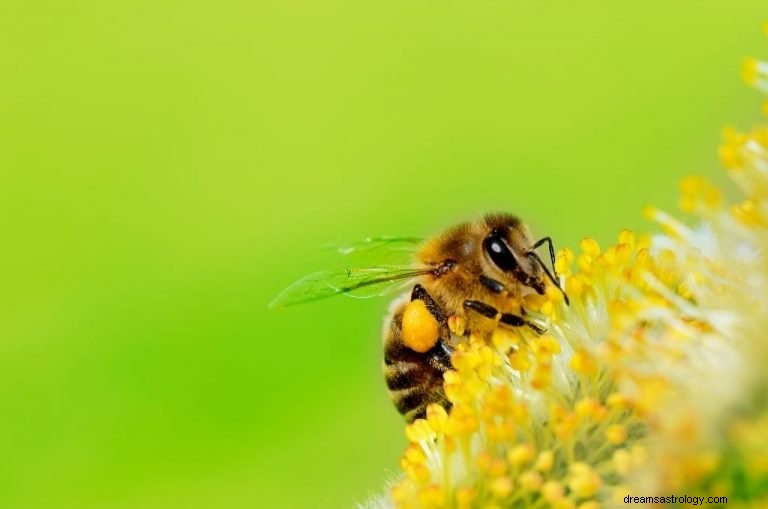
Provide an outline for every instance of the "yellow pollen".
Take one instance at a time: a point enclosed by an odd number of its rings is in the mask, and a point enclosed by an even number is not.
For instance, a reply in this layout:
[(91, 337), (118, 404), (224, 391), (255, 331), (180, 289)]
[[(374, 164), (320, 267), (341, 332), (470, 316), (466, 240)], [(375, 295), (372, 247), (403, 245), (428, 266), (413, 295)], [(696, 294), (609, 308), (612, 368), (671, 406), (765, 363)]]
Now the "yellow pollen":
[(448, 419), (448, 415), (444, 407), (438, 404), (431, 404), (427, 406), (426, 415), (426, 419), (431, 429), (438, 433), (444, 431)]
[(752, 57), (750, 57), (745, 59), (742, 65), (742, 78), (746, 83), (750, 85), (754, 85), (758, 79), (759, 61)]
[(574, 354), (569, 363), (569, 366), (577, 373), (587, 376), (593, 376), (597, 371), (597, 365), (594, 359), (590, 354), (583, 350), (579, 350)]
[(429, 440), (434, 439), (435, 433), (425, 419), (418, 419), (406, 426), (405, 430), (406, 436), (411, 443), (417, 443), (423, 440)]
[(402, 482), (393, 486), (390, 492), (393, 502), (399, 507), (406, 507), (410, 505), (410, 499), (411, 493), (408, 485)]
[(632, 459), (630, 453), (625, 449), (619, 449), (614, 452), (613, 457), (613, 465), (615, 470), (621, 475), (626, 476), (630, 471), (632, 464)]
[(649, 205), (649, 206), (644, 207), (642, 211), (643, 214), (647, 219), (654, 220), (658, 211), (655, 207)]
[(594, 259), (598, 257), (601, 252), (599, 244), (595, 240), (591, 238), (585, 238), (580, 241), (580, 246), (584, 254)]
[(547, 360), (551, 359), (552, 355), (557, 354), (561, 352), (561, 345), (556, 339), (549, 335), (545, 335), (538, 338), (538, 340), (534, 343), (533, 348), (535, 353), (539, 359)]
[(742, 223), (748, 226), (759, 227), (764, 227), (768, 225), (768, 222), (753, 200), (748, 199), (742, 202), (741, 204), (732, 206), (731, 211), (734, 217)]
[(548, 472), (553, 468), (555, 456), (553, 451), (548, 450), (540, 453), (535, 463), (534, 468), (540, 472), (544, 473)]
[(448, 324), (450, 331), (454, 334), (459, 337), (464, 336), (466, 329), (466, 317), (459, 315), (455, 314), (450, 316), (448, 320)]
[(511, 414), (516, 422), (525, 422), (529, 419), (530, 411), (528, 407), (525, 403), (515, 403), (512, 408)]
[(485, 451), (480, 453), (476, 456), (475, 461), (477, 468), (482, 472), (488, 472), (490, 468), (491, 462), (493, 461), (493, 457), (489, 451)]
[(540, 473), (535, 471), (529, 470), (524, 472), (519, 476), (518, 481), (520, 485), (524, 490), (531, 491), (536, 491), (540, 489), (543, 484), (543, 478)]
[(508, 440), (515, 435), (515, 425), (513, 420), (505, 419), (499, 422), (492, 420), (490, 422), (486, 422), (486, 433), (489, 441), (494, 442), (503, 442)]
[(747, 140), (745, 136), (730, 126), (722, 130), (722, 137), (723, 141), (718, 150), (721, 162), (727, 170), (739, 170), (743, 165), (743, 160), (741, 154), (741, 149)]
[(423, 463), (427, 460), (422, 448), (415, 444), (410, 444), (406, 450), (403, 460), (409, 464), (416, 464)]
[(570, 268), (574, 260), (574, 255), (573, 251), (567, 248), (563, 248), (558, 252), (556, 257), (555, 268), (558, 274), (567, 276), (571, 275)]
[(541, 312), (551, 318), (555, 318), (556, 314), (555, 313), (556, 305), (561, 305), (564, 301), (564, 297), (559, 287), (556, 287), (550, 284), (546, 288), (545, 292), (546, 302), (541, 307)]
[(542, 495), (545, 499), (551, 502), (564, 498), (564, 488), (562, 484), (554, 480), (550, 480), (545, 483), (541, 489)]
[(535, 448), (530, 444), (519, 444), (512, 448), (508, 453), (508, 458), (511, 464), (518, 468), (532, 461), (535, 456)]
[(529, 351), (527, 345), (520, 345), (518, 349), (509, 354), (509, 363), (512, 368), (520, 372), (525, 372), (529, 370), (532, 364)]
[(577, 260), (577, 265), (579, 269), (582, 273), (590, 274), (593, 269), (594, 258), (587, 254), (581, 254)]
[(469, 507), (476, 496), (476, 490), (472, 488), (465, 487), (457, 490), (456, 495), (456, 501), (459, 507)]
[(568, 498), (561, 498), (561, 499), (554, 501), (552, 504), (553, 509), (576, 509), (576, 505), (574, 501)]
[(702, 178), (697, 176), (688, 176), (681, 183), (681, 188), (682, 194), (680, 200), (680, 208), (685, 212), (694, 212), (701, 203), (706, 207), (713, 208), (719, 206), (722, 200), (722, 196), (716, 187)]
[(507, 415), (512, 406), (514, 399), (512, 391), (508, 386), (500, 385), (493, 389), (487, 396), (481, 408), (481, 414), (486, 418), (490, 418)]
[(558, 422), (563, 420), (567, 418), (568, 414), (568, 410), (562, 405), (557, 403), (554, 403), (550, 406), (549, 413), (553, 421)]
[(455, 405), (450, 412), (448, 420), (445, 426), (447, 435), (452, 436), (468, 436), (478, 429), (478, 421), (472, 408), (468, 405), (459, 403)]
[(424, 484), (430, 480), (431, 474), (429, 470), (425, 465), (421, 464), (400, 464), (409, 478), (416, 482), (420, 484)]
[(417, 299), (410, 302), (406, 307), (402, 317), (402, 327), (403, 343), (411, 349), (417, 352), (423, 353), (428, 351), (436, 344), (439, 337), (439, 324), (421, 299)]
[(566, 419), (559, 423), (554, 427), (555, 436), (560, 440), (564, 442), (570, 441), (574, 436), (575, 431), (578, 425), (578, 421), (575, 414), (570, 414)]
[(552, 374), (552, 366), (550, 362), (546, 360), (540, 360), (537, 364), (531, 382), (531, 386), (536, 389), (542, 390), (550, 385)]
[(539, 311), (548, 301), (546, 295), (533, 294), (529, 294), (524, 297), (523, 302), (523, 306), (526, 310), (535, 311)]
[(625, 427), (621, 425), (613, 425), (608, 427), (605, 433), (607, 439), (611, 444), (615, 445), (619, 445), (625, 442), (627, 438), (627, 431)]
[(419, 498), (422, 505), (427, 508), (435, 508), (435, 509), (443, 507), (445, 503), (445, 497), (442, 489), (438, 484), (433, 484), (420, 491)]
[(507, 473), (507, 462), (501, 459), (495, 458), (491, 462), (488, 470), (488, 474), (492, 477), (498, 477), (503, 475)]
[(496, 328), (492, 334), (491, 339), (492, 344), (498, 350), (504, 352), (508, 351), (513, 347), (515, 347), (520, 344), (521, 340), (520, 336), (512, 331), (500, 328)]
[(608, 396), (607, 401), (608, 406), (613, 409), (628, 409), (631, 405), (631, 400), (625, 394), (619, 393), (613, 393)]
[(571, 472), (571, 477), (568, 486), (575, 495), (580, 498), (589, 498), (595, 495), (601, 486), (602, 482), (600, 476), (590, 466), (585, 463), (573, 463), (570, 468)]
[(579, 400), (574, 407), (575, 413), (582, 418), (586, 418), (595, 415), (600, 407), (600, 405), (595, 399), (591, 398), (584, 398)]
[(637, 465), (641, 465), (648, 460), (648, 453), (646, 449), (642, 446), (638, 445), (634, 445), (630, 450), (632, 457), (633, 462)]
[(460, 349), (456, 349), (451, 357), (452, 365), (460, 372), (468, 372), (473, 370), (481, 364), (482, 358), (477, 350), (473, 350), (469, 351)]
[(566, 284), (566, 293), (573, 298), (582, 296), (588, 286), (584, 278), (580, 273), (567, 279)]
[(620, 232), (618, 239), (619, 244), (623, 244), (629, 246), (630, 249), (633, 250), (635, 249), (636, 241), (634, 233), (631, 230), (625, 229)]
[(499, 498), (503, 498), (508, 496), (512, 492), (513, 488), (513, 482), (511, 478), (507, 476), (503, 476), (495, 479), (491, 482), (489, 488), (494, 497)]

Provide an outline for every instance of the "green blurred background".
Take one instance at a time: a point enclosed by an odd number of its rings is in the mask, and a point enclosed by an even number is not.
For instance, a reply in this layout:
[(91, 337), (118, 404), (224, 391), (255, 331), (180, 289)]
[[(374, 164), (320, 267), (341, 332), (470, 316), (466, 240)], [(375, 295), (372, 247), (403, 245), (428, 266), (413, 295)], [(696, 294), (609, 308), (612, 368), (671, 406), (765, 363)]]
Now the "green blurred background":
[(388, 301), (337, 299), (271, 313), (265, 306), (278, 291), (304, 273), (341, 264), (333, 254), (316, 248), (326, 242), (386, 234), (423, 235), (494, 208), (524, 215), (538, 234), (551, 234), (562, 247), (588, 234), (608, 243), (622, 227), (647, 229), (639, 210), (649, 202), (673, 209), (680, 177), (691, 172), (718, 175), (716, 149), (722, 124), (747, 125), (757, 118), (758, 96), (738, 82), (740, 59), (766, 48), (759, 26), (768, 15), (764, 0), (733, 2), (498, 1), (460, 2), (369, 1), (281, 2), (119, 1), (4, 2), (0, 11), (0, 508), (191, 508), (350, 507), (378, 490), (395, 474), (404, 442), (401, 419), (390, 405), (380, 373), (380, 326)]

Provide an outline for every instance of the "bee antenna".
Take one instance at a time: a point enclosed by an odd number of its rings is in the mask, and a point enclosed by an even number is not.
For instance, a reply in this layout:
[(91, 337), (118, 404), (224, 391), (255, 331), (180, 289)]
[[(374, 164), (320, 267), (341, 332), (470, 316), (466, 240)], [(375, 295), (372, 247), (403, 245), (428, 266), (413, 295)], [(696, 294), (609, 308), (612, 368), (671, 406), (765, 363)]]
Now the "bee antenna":
[(560, 285), (541, 259), (538, 254), (532, 251), (530, 251), (525, 254), (534, 259), (539, 265), (543, 270), (549, 279), (560, 291), (563, 295), (566, 305), (569, 305), (569, 299), (564, 289)]

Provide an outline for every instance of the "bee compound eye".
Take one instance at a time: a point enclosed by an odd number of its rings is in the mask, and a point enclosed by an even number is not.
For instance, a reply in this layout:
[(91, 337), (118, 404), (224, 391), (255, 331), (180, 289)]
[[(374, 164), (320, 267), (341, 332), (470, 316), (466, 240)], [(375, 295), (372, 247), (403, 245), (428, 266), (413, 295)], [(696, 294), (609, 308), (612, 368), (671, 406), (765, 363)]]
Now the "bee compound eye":
[(501, 270), (507, 272), (515, 270), (518, 264), (513, 254), (510, 250), (508, 246), (499, 233), (493, 232), (484, 240), (484, 247), (486, 252), (493, 263)]

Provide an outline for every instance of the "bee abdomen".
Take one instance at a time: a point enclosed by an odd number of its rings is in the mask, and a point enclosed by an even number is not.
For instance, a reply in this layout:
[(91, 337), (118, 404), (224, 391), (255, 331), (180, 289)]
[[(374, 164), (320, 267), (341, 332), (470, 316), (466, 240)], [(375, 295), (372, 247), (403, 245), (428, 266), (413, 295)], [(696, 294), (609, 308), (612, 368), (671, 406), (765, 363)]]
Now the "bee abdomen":
[(409, 422), (425, 416), (426, 408), (429, 404), (436, 403), (448, 406), (443, 387), (443, 375), (444, 369), (440, 369), (431, 359), (432, 352), (421, 353), (412, 350), (403, 344), (401, 327), (402, 321), (402, 306), (391, 318), (390, 325), (386, 330), (384, 341), (384, 375), (393, 402), (398, 410), (405, 418)]
[(384, 366), (385, 378), (388, 388), (393, 391), (408, 389), (424, 385), (427, 381), (421, 365), (407, 362), (399, 362)]
[(425, 396), (426, 396), (423, 386), (410, 389), (405, 389), (392, 392), (393, 401), (401, 414), (405, 415), (409, 412), (420, 409), (425, 406)]

